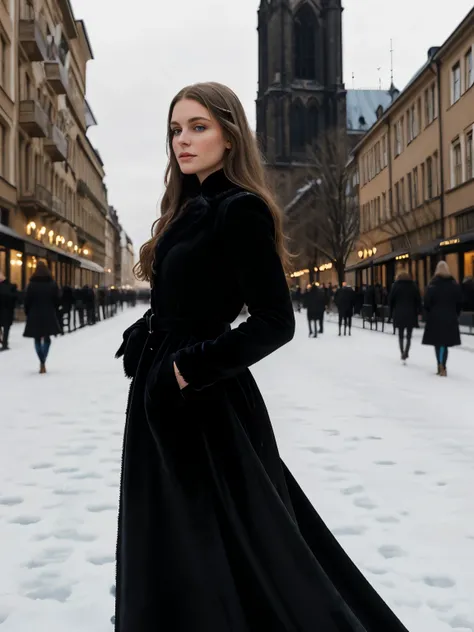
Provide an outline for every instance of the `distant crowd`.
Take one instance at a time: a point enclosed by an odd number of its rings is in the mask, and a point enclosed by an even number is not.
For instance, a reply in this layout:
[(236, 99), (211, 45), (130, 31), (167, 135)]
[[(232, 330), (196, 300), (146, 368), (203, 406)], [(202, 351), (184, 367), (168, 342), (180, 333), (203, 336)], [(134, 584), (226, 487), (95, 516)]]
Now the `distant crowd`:
[[(25, 292), (18, 292), (16, 286), (8, 281), (0, 271), (0, 351), (8, 350), (10, 329), (15, 320), (30, 320), (30, 329), (34, 323), (34, 331), (43, 335), (43, 330), (49, 335), (63, 335), (84, 327), (93, 325), (100, 321), (113, 317), (126, 306), (134, 307), (138, 301), (149, 301), (149, 291), (140, 290), (85, 286), (72, 288), (69, 284), (60, 288), (52, 278), (48, 270), (42, 268), (33, 276)], [(25, 335), (28, 337), (28, 327)]]
[(425, 323), (423, 344), (434, 346), (438, 365), (438, 375), (447, 376), (446, 367), (449, 347), (461, 345), (459, 321), (462, 312), (469, 316), (474, 324), (474, 278), (466, 277), (461, 285), (455, 281), (446, 262), (440, 260), (434, 275), (422, 298), (418, 285), (411, 277), (408, 271), (401, 272), (389, 293), (386, 288), (379, 284), (352, 289), (345, 281), (338, 289), (329, 284), (321, 286), (317, 283), (309, 284), (304, 292), (298, 287), (291, 288), (292, 297), (296, 312), (306, 308), (310, 337), (316, 338), (324, 332), (324, 315), (332, 311), (337, 311), (339, 316), (338, 329), (339, 336), (351, 335), (353, 314), (361, 314), (364, 319), (384, 318), (393, 323), (394, 331), (398, 330), (401, 359), (405, 363), (409, 356), (413, 330), (418, 327), (420, 317)]

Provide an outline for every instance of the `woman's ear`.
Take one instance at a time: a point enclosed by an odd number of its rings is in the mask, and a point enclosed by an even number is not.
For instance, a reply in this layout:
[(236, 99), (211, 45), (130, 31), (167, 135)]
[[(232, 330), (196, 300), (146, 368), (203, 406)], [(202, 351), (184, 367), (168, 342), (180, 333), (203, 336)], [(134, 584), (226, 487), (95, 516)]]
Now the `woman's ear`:
[(226, 149), (231, 149), (232, 145), (230, 141), (226, 141), (225, 146)]

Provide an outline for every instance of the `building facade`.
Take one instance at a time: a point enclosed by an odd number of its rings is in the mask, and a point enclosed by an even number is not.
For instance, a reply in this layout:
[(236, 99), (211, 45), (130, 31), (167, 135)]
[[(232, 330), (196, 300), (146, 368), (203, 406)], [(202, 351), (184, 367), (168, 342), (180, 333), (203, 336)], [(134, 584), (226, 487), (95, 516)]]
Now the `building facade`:
[(360, 238), (349, 262), (348, 269), (355, 284), (379, 283), (389, 288), (400, 270), (408, 268), (422, 289), (427, 285), (439, 260), (445, 258), (457, 280), (474, 273), (474, 170), (473, 157), (474, 105), (474, 76), (473, 61), (474, 39), (474, 11), (473, 9), (441, 47), (429, 49), (426, 62), (388, 109), (381, 113), (376, 122), (354, 149), (360, 180)]
[(69, 0), (1, 0), (0, 8), (0, 268), (19, 289), (24, 289), (39, 260), (46, 261), (59, 285), (102, 285), (105, 281), (106, 251), (106, 230), (108, 210), (107, 191), (103, 182), (105, 174), (103, 162), (87, 136), (88, 127), (97, 123), (86, 99), (87, 65), (93, 55), (84, 21), (75, 19)]
[(129, 289), (134, 286), (134, 279), (133, 268), (135, 264), (133, 245), (129, 236), (122, 229), (121, 238), (121, 277), (120, 286), (123, 288)]

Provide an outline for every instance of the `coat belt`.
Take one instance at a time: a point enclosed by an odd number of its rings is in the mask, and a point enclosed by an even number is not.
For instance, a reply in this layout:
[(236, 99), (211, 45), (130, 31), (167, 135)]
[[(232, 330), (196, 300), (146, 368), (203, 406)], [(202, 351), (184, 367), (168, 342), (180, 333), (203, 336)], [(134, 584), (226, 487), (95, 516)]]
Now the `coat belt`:
[(216, 337), (231, 329), (230, 324), (226, 322), (209, 320), (205, 320), (171, 317), (159, 317), (151, 311), (145, 316), (149, 335), (152, 335), (161, 332), (174, 333), (187, 336), (191, 335), (199, 337)]

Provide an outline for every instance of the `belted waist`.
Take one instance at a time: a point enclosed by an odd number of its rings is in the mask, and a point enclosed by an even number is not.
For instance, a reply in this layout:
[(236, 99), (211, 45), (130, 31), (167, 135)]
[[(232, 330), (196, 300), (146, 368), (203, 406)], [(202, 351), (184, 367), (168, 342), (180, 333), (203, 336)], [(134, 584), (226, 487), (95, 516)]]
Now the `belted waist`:
[(193, 319), (189, 318), (159, 317), (151, 312), (145, 316), (149, 334), (155, 334), (159, 332), (166, 332), (175, 333), (183, 335), (193, 335), (199, 337), (216, 337), (231, 329), (230, 323), (219, 321)]

